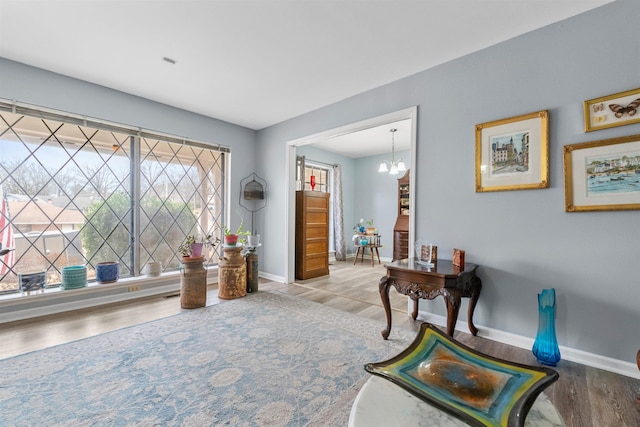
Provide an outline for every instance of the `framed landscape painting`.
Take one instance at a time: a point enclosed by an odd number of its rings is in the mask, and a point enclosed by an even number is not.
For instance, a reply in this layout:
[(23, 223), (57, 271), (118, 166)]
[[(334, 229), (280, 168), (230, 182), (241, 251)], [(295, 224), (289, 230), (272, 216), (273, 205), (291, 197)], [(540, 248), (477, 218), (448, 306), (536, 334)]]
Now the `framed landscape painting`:
[(640, 134), (624, 137), (563, 146), (564, 158), (565, 212), (591, 211), (628, 210), (640, 210)]
[(548, 110), (541, 111), (486, 123), (476, 125), (476, 192), (534, 189), (548, 188), (549, 184), (548, 149)]

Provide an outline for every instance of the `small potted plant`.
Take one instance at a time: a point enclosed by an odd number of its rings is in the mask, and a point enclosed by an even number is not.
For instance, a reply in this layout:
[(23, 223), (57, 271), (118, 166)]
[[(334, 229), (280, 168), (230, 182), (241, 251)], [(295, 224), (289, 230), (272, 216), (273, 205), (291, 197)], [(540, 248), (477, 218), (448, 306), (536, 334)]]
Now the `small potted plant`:
[(373, 225), (374, 221), (371, 219), (365, 222), (364, 218), (360, 218), (359, 222), (353, 227), (353, 230), (357, 233), (355, 234), (364, 235), (373, 235), (376, 233), (376, 229)]
[(245, 237), (244, 236), (250, 235), (250, 231), (246, 231), (243, 229), (244, 223), (244, 219), (241, 215), (241, 220), (240, 224), (234, 234), (228, 227), (223, 225), (224, 237), (224, 242), (226, 246), (236, 246), (238, 242), (242, 243)]
[(371, 219), (366, 222), (367, 225), (366, 230), (366, 235), (372, 235), (376, 234), (376, 229), (373, 225), (374, 222), (373, 219)]
[(202, 256), (202, 251), (204, 247), (214, 247), (220, 242), (219, 237), (214, 240), (211, 234), (204, 236), (199, 242), (194, 235), (188, 235), (185, 241), (178, 249), (178, 253), (179, 251), (183, 257), (187, 257), (196, 258)]

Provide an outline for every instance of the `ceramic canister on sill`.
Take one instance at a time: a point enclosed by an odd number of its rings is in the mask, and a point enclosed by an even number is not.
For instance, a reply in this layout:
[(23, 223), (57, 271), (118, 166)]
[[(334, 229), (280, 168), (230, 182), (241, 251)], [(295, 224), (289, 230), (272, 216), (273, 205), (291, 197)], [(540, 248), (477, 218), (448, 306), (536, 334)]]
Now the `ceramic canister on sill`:
[(102, 284), (110, 283), (115, 282), (119, 279), (119, 264), (114, 261), (110, 261), (106, 262), (101, 262), (96, 265), (96, 282)]
[(61, 271), (61, 284), (60, 288), (64, 290), (72, 289), (76, 289), (86, 287), (87, 283), (87, 271), (86, 266), (82, 265), (71, 266), (63, 267)]
[(162, 271), (162, 263), (159, 261), (149, 261), (146, 265), (145, 270), (145, 274), (149, 277), (157, 277), (161, 275)]

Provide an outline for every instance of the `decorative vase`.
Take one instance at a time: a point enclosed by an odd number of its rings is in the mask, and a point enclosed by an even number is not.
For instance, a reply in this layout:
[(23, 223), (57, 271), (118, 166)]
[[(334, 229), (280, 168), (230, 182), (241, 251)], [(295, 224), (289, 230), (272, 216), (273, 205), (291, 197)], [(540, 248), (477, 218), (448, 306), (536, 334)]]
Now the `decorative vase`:
[(190, 243), (191, 253), (190, 257), (194, 258), (198, 258), (202, 256), (203, 244), (204, 243), (192, 243), (191, 245)]
[(230, 234), (224, 236), (224, 241), (226, 246), (236, 246), (238, 239), (238, 234)]
[(182, 260), (183, 267), (180, 274), (181, 282), (180, 302), (183, 309), (192, 309), (206, 306), (207, 282), (207, 273), (203, 265), (204, 260), (202, 257), (198, 258), (192, 257), (183, 257)]
[(96, 282), (102, 284), (108, 283), (115, 282), (119, 279), (119, 266), (118, 262), (112, 261), (106, 262), (100, 262), (96, 264)]
[(246, 296), (247, 291), (246, 262), (241, 253), (243, 247), (223, 247), (223, 254), (218, 265), (218, 297), (221, 299), (233, 299)]
[(246, 261), (246, 289), (247, 293), (253, 293), (258, 291), (259, 275), (259, 267), (258, 254), (254, 252), (247, 253), (245, 257)]
[(314, 191), (316, 183), (315, 177), (316, 176), (312, 175), (310, 177), (310, 184), (312, 191)]
[(86, 266), (82, 265), (71, 266), (63, 267), (61, 271), (61, 284), (60, 288), (64, 290), (82, 288), (87, 286), (87, 271)]
[(556, 366), (561, 357), (556, 336), (555, 327), (555, 309), (556, 305), (555, 298), (555, 288), (544, 289), (538, 296), (539, 319), (538, 332), (532, 350), (537, 359), (540, 363), (552, 366)]
[(144, 271), (148, 278), (149, 277), (156, 277), (161, 275), (162, 271), (162, 263), (159, 261), (149, 261), (146, 265)]
[(259, 246), (260, 242), (260, 235), (249, 235), (248, 238), (248, 246), (251, 247), (255, 247)]

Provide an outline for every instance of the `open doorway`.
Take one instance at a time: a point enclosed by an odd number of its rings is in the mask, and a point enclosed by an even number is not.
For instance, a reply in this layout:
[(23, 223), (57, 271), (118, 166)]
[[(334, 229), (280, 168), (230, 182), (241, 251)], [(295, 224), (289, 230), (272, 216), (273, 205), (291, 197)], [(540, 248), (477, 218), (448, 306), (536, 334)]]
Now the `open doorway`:
[[(412, 107), (407, 109), (387, 114), (308, 136), (288, 142), (288, 148), (286, 152), (288, 193), (286, 210), (289, 218), (285, 242), (285, 281), (289, 283), (293, 282), (295, 277), (295, 213), (295, 193), (300, 184), (296, 182), (296, 161), (297, 151), (305, 147), (322, 146), (324, 142), (345, 136), (373, 130), (381, 126), (384, 131), (387, 143), (380, 153), (387, 157), (391, 156), (391, 137), (388, 129), (383, 127), (394, 123), (406, 121), (408, 125), (406, 133), (409, 133), (409, 155), (410, 159), (406, 166), (410, 169), (415, 170), (416, 157), (417, 123), (417, 107)], [(345, 215), (344, 222), (344, 234), (352, 234), (353, 218), (358, 218), (366, 216), (366, 212), (356, 212), (357, 206), (349, 215)], [(376, 188), (369, 187), (367, 183), (362, 183), (355, 188), (356, 197), (367, 196), (375, 194)], [(410, 205), (409, 241), (411, 245), (414, 237), (414, 203)], [(350, 165), (353, 169), (366, 168), (367, 172), (374, 168), (377, 174), (377, 165), (368, 165), (363, 161), (355, 166)], [(415, 200), (413, 195), (415, 191), (415, 172), (410, 175), (411, 200)], [(387, 177), (393, 185), (397, 189), (397, 180), (400, 176)], [(388, 238), (392, 239), (392, 231), (388, 231)], [(390, 249), (393, 245), (391, 240), (387, 243)], [(370, 162), (374, 162), (375, 156), (371, 156)], [(388, 227), (393, 227), (393, 223), (389, 223)], [(345, 198), (350, 197), (345, 191)], [(351, 239), (344, 239), (349, 244)], [(356, 169), (349, 172), (357, 173)], [(393, 200), (398, 196), (394, 193)]]

